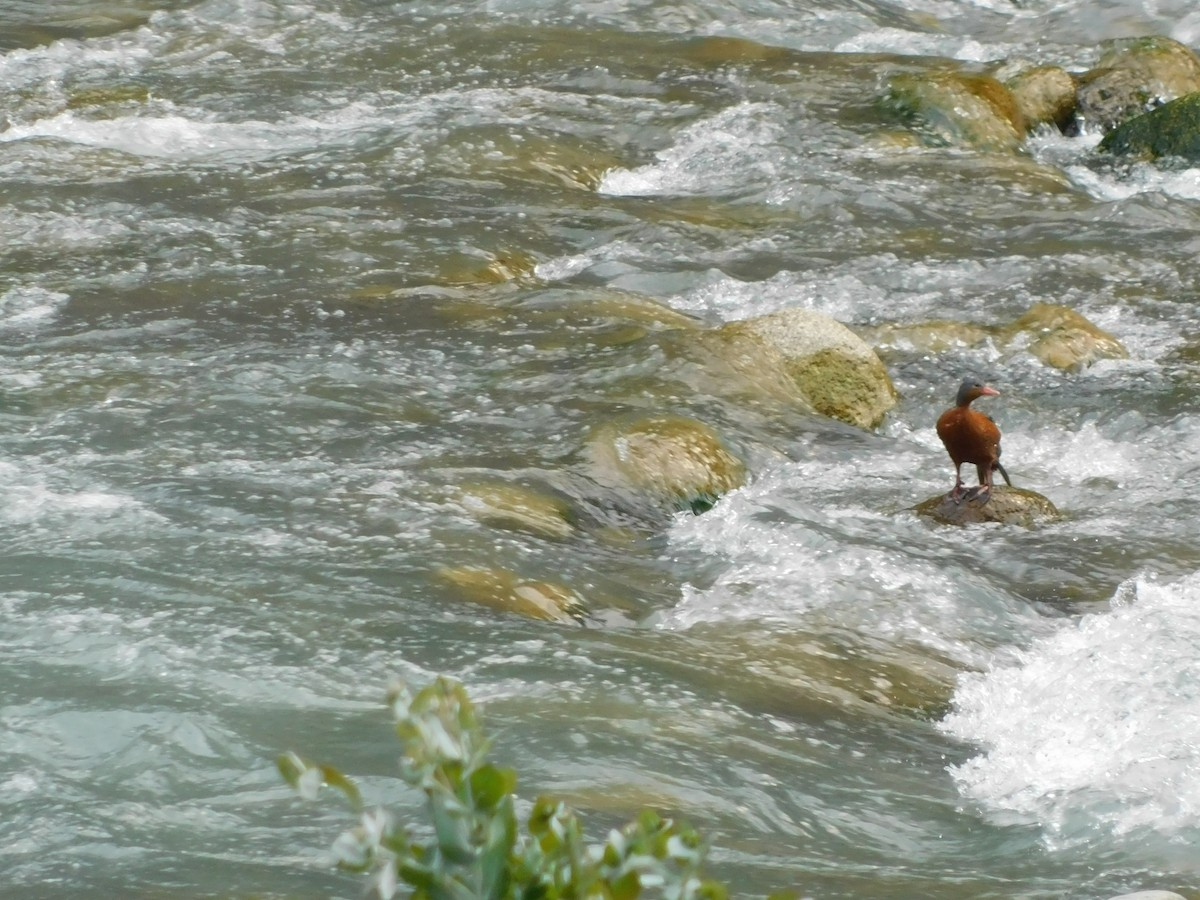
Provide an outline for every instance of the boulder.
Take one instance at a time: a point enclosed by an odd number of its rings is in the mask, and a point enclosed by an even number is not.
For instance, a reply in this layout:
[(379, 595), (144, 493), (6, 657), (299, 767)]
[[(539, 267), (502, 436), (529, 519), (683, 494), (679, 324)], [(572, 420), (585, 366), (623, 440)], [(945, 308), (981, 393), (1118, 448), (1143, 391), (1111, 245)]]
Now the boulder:
[(1125, 122), (1105, 136), (1099, 146), (1100, 151), (1151, 161), (1166, 157), (1177, 157), (1193, 164), (1200, 163), (1200, 92), (1195, 92), (1174, 100), (1156, 109)]
[(1163, 35), (1106, 41), (1096, 67), (1080, 76), (1076, 99), (1076, 111), (1071, 130), (1079, 134), (1089, 130), (1107, 133), (1122, 122), (1169, 101), (1200, 90), (1200, 58), (1184, 45)]
[(439, 580), (451, 588), (462, 599), (485, 606), (535, 619), (571, 624), (578, 623), (586, 614), (585, 602), (573, 591), (564, 585), (553, 582), (527, 580), (508, 570), (500, 568), (466, 566), (440, 569), (436, 573)]
[(1012, 97), (1029, 132), (1041, 125), (1051, 125), (1060, 130), (1065, 130), (1070, 124), (1076, 105), (1076, 81), (1070, 74), (1060, 67), (1045, 65), (1025, 69), (1003, 82)]
[(1117, 338), (1093, 324), (1083, 316), (1070, 308), (1052, 304), (1038, 303), (999, 333), (998, 341), (1002, 346), (1011, 345), (1022, 339), (1029, 340), (1028, 350), (1045, 364), (1064, 370), (1080, 370), (1101, 359), (1128, 358), (1128, 352)]
[(634, 493), (647, 497), (654, 503), (664, 503), (676, 509), (689, 509), (698, 513), (707, 510), (722, 495), (744, 484), (747, 474), (745, 465), (728, 447), (713, 428), (697, 420), (675, 414), (662, 414), (614, 420), (595, 427), (586, 439), (584, 453), (588, 463), (588, 475), (594, 482), (623, 493)]
[(883, 105), (924, 136), (927, 142), (936, 146), (965, 146), (983, 150), (1009, 152), (1019, 149), (1026, 131), (1026, 126), (1016, 102), (1007, 88), (991, 76), (941, 70), (916, 74), (906, 73), (892, 78)]
[(727, 323), (718, 331), (733, 346), (746, 347), (746, 338), (767, 348), (763, 356), (765, 362), (776, 360), (808, 406), (820, 414), (868, 429), (876, 427), (897, 401), (897, 393), (882, 362), (869, 345), (841, 323), (824, 314), (804, 309), (790, 309), (760, 317)]
[(960, 526), (985, 523), (996, 523), (1029, 527), (1058, 519), (1060, 515), (1057, 509), (1049, 499), (1034, 491), (1004, 486), (993, 486), (989, 497), (983, 500), (977, 498), (953, 500), (948, 493), (927, 499), (912, 509), (917, 514), (943, 524)]

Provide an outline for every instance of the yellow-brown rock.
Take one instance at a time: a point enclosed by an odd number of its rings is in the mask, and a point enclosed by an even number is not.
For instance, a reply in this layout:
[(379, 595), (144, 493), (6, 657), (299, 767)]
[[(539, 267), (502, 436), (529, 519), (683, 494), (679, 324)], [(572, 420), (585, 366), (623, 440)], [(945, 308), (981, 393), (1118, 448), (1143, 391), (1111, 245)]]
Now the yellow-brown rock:
[(932, 144), (940, 146), (964, 146), (993, 151), (1012, 151), (1019, 148), (1025, 136), (1026, 126), (1017, 103), (1007, 88), (991, 76), (947, 70), (934, 70), (917, 74), (901, 74), (892, 80), (884, 101), (885, 106), (911, 125)]
[(1076, 83), (1074, 78), (1062, 68), (1055, 66), (1036, 66), (1024, 70), (1004, 82), (1021, 114), (1026, 129), (1032, 132), (1038, 125), (1049, 124), (1061, 130), (1066, 129), (1075, 111), (1076, 99)]
[(557, 496), (518, 484), (498, 481), (476, 481), (459, 485), (462, 505), (470, 514), (485, 524), (554, 539), (566, 539), (574, 533), (569, 505)]
[(719, 330), (729, 343), (744, 354), (755, 345), (745, 343), (746, 337), (767, 347), (762, 360), (769, 366), (778, 359), (804, 402), (818, 413), (867, 429), (876, 427), (897, 401), (897, 393), (882, 362), (872, 349), (846, 326), (824, 314), (804, 309), (789, 309), (764, 316), (728, 323)]
[(1076, 131), (1096, 130), (1108, 132), (1122, 122), (1169, 101), (1200, 90), (1200, 58), (1187, 46), (1164, 36), (1148, 36), (1107, 41), (1095, 67), (1080, 77), (1074, 127)]
[(584, 601), (573, 591), (564, 585), (552, 582), (527, 580), (504, 568), (469, 567), (440, 568), (437, 573), (439, 579), (463, 599), (485, 606), (535, 619), (565, 623), (576, 623), (586, 612)]
[(1054, 521), (1060, 517), (1058, 510), (1048, 498), (1034, 491), (1004, 486), (994, 486), (986, 499), (982, 500), (977, 498), (953, 500), (948, 493), (929, 498), (912, 509), (917, 514), (943, 524), (960, 526), (973, 524), (992, 523), (1029, 527)]
[(1029, 339), (1028, 351), (1046, 364), (1063, 370), (1080, 370), (1101, 359), (1128, 358), (1128, 352), (1117, 338), (1096, 326), (1079, 313), (1067, 307), (1051, 304), (1039, 303), (1003, 330), (999, 338), (1001, 344), (1010, 345), (1022, 338)]
[(615, 420), (594, 428), (586, 439), (585, 453), (589, 466), (588, 474), (596, 483), (621, 491), (631, 491), (675, 508), (691, 508), (699, 512), (710, 505), (720, 496), (742, 485), (746, 478), (746, 466), (729, 448), (713, 428), (694, 419), (670, 413)]

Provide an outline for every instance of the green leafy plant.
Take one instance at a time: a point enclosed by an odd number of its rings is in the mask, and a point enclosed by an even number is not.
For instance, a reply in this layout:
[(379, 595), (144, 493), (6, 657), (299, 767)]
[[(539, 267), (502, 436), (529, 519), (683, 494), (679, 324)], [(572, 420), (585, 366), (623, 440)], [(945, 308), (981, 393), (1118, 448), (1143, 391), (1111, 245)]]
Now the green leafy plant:
[(290, 752), (277, 760), (281, 774), (303, 797), (315, 797), (324, 785), (342, 793), (360, 815), (359, 825), (342, 835), (334, 845), (340, 867), (373, 874), (376, 890), (387, 900), (403, 890), (417, 900), (627, 900), (652, 895), (670, 900), (723, 900), (727, 889), (701, 874), (706, 847), (692, 829), (647, 810), (598, 845), (586, 843), (577, 815), (561, 802), (541, 797), (534, 804), (524, 832), (519, 830), (514, 804), (517, 773), (488, 761), (489, 744), (462, 685), (442, 677), (414, 694), (402, 686), (389, 696), (402, 746), (401, 773), (406, 782), (424, 793), (431, 827), (421, 839), (384, 809), (367, 810), (355, 785), (334, 767), (310, 763)]

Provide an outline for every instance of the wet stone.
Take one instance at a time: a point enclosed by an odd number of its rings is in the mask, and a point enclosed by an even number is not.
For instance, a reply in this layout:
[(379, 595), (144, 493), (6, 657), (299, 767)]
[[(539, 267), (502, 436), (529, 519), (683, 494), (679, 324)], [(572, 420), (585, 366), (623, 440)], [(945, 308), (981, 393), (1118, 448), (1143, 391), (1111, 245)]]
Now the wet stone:
[(720, 496), (742, 485), (747, 475), (745, 464), (728, 449), (720, 435), (708, 425), (688, 417), (664, 414), (612, 421), (597, 427), (588, 436), (585, 451), (590, 464), (588, 474), (595, 482), (618, 491), (640, 494), (653, 503), (666, 503), (675, 508), (702, 512), (711, 507)]
[(993, 77), (950, 71), (931, 71), (926, 73), (901, 75), (894, 78), (884, 99), (884, 107), (902, 119), (935, 146), (964, 146), (986, 151), (1009, 152), (1019, 149), (1024, 137), (1026, 126), (1016, 102), (1007, 88)]
[(495, 527), (524, 532), (552, 539), (566, 539), (574, 533), (574, 527), (570, 522), (571, 510), (565, 501), (545, 492), (517, 484), (481, 481), (461, 484), (461, 501), (467, 512), (483, 523)]
[(1025, 489), (1001, 486), (994, 486), (990, 492), (991, 496), (983, 499), (965, 495), (958, 501), (952, 499), (949, 493), (929, 498), (912, 509), (917, 514), (943, 524), (960, 526), (976, 524), (991, 523), (1029, 527), (1060, 519), (1060, 513), (1051, 501), (1039, 493)]

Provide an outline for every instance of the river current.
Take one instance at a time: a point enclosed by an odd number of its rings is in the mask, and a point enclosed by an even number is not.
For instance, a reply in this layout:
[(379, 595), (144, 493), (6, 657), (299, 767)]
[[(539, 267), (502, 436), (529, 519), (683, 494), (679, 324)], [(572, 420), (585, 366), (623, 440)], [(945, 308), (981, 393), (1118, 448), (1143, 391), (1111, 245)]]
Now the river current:
[[(1102, 898), (1154, 887), (1200, 897), (1200, 418), (1200, 169), (1113, 164), (1096, 155), (1097, 136), (1033, 135), (1019, 154), (919, 146), (878, 103), (890, 73), (1019, 58), (1083, 70), (1103, 39), (1155, 33), (1200, 46), (1200, 17), (1191, 0), (602, 0), (79, 2), (0, 1), (0, 688), (0, 897), (361, 897), (361, 879), (331, 869), (329, 846), (351, 817), (334, 803), (304, 804), (280, 781), (273, 759), (285, 750), (334, 764), (358, 780), (367, 798), (419, 816), (419, 801), (398, 780), (386, 689), (446, 674), (464, 681), (493, 736), (495, 758), (518, 769), (522, 804), (549, 792), (575, 805), (595, 839), (648, 805), (689, 820), (711, 843), (710, 872), (747, 898), (785, 889), (824, 898)], [(706, 368), (701, 329), (781, 309), (812, 308), (864, 331), (939, 319), (988, 326), (1010, 322), (1038, 302), (1067, 305), (1119, 339), (1130, 355), (1065, 372), (988, 341), (926, 349), (897, 340), (879, 347), (901, 399), (876, 431), (860, 431), (765, 400), (733, 402)], [(624, 417), (665, 412), (704, 421), (746, 462), (748, 481), (701, 514), (611, 492), (586, 476), (586, 435)], [(953, 483), (932, 424), (968, 371), (988, 379), (1013, 481), (1050, 497), (1064, 517), (1035, 529), (934, 527), (907, 510)], [(485, 587), (505, 581), (559, 585), (580, 603), (580, 621), (548, 622), (491, 605)], [(513, 487), (550, 499), (562, 518), (488, 512), (488, 500)]]

